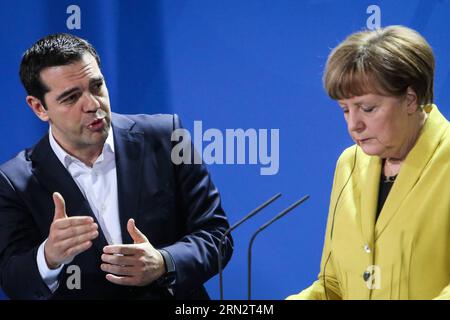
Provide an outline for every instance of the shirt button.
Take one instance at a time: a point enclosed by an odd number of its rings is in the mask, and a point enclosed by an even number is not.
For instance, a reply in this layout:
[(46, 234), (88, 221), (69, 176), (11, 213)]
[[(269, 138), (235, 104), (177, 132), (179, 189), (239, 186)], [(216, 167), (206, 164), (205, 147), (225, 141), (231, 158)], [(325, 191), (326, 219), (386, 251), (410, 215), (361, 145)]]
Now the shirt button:
[(106, 209), (106, 207), (104, 204), (100, 206), (102, 207), (100, 208), (103, 213)]
[(371, 253), (371, 250), (368, 244), (365, 244), (364, 247), (364, 251), (367, 253)]

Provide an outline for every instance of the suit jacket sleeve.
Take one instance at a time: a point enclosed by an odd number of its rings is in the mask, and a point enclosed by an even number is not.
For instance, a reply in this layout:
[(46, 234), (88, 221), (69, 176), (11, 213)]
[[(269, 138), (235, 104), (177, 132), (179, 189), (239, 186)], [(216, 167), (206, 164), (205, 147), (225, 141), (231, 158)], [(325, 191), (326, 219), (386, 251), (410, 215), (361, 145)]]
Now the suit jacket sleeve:
[(14, 187), (4, 173), (0, 171), (0, 286), (9, 297), (13, 299), (43, 299), (53, 295), (42, 279), (38, 269), (36, 257), (39, 245), (35, 244), (42, 242), (39, 236), (36, 232), (37, 228), (33, 224), (33, 219), (28, 215), (28, 211), (23, 207)]
[[(185, 296), (190, 293), (188, 289), (198, 287), (218, 272), (218, 248), (221, 237), (229, 226), (226, 216), (221, 206), (220, 196), (204, 164), (195, 164), (193, 160), (195, 150), (190, 142), (191, 150), (191, 164), (182, 163), (174, 166), (177, 191), (178, 206), (185, 221), (187, 231), (185, 235), (175, 243), (163, 248), (172, 256), (176, 269), (176, 277), (175, 294)], [(230, 235), (225, 240), (223, 252), (225, 266), (231, 257), (233, 248), (232, 239)], [(173, 130), (180, 129), (181, 125), (178, 115), (174, 115)]]

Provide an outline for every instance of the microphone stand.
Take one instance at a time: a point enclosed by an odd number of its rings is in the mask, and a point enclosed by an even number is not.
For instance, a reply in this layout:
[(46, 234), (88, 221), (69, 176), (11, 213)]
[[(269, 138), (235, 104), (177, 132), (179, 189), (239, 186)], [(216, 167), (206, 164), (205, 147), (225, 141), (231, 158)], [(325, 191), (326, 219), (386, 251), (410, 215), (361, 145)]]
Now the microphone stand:
[(218, 264), (219, 280), (220, 296), (220, 300), (223, 300), (223, 265), (222, 267), (223, 261), (223, 252), (222, 254), (224, 242), (229, 233), (246, 221), (255, 215), (270, 204), (276, 200), (281, 196), (281, 193), (278, 193), (272, 197), (251, 212), (224, 232), (220, 240), (219, 245), (218, 252), (219, 250), (218, 257)]
[(251, 300), (251, 265), (252, 249), (253, 243), (257, 235), (266, 228), (273, 223), (284, 216), (292, 210), (301, 204), (305, 201), (311, 196), (307, 195), (306, 195), (278, 214), (259, 228), (257, 230), (252, 236), (250, 242), (249, 241), (248, 254), (248, 300)]

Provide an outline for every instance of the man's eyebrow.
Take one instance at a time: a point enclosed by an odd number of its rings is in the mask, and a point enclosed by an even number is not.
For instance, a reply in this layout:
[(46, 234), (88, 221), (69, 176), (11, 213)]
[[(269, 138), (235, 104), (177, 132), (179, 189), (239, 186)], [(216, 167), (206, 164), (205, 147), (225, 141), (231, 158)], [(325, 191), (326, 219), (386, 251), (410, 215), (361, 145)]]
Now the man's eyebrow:
[(66, 97), (79, 90), (79, 88), (77, 87), (72, 88), (68, 89), (56, 97), (56, 101), (60, 102), (62, 100)]
[[(73, 88), (68, 89), (59, 95), (58, 96), (55, 100), (59, 102), (68, 96), (80, 89), (77, 87), (75, 87)], [(99, 76), (89, 80), (90, 85), (100, 82), (104, 82), (104, 78), (103, 76)]]
[(91, 84), (97, 83), (98, 82), (102, 82), (104, 81), (104, 77), (102, 76), (96, 76), (98, 77), (91, 78), (89, 82)]

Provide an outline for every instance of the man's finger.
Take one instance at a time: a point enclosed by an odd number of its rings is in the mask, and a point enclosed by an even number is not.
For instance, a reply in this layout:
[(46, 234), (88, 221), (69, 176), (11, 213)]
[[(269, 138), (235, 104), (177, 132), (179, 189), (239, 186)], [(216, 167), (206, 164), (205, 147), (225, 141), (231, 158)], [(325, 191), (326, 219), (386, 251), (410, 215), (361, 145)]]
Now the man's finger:
[(89, 249), (92, 245), (92, 241), (86, 241), (76, 246), (69, 248), (66, 252), (66, 256), (69, 257), (73, 257)]
[(115, 265), (124, 266), (136, 266), (143, 265), (137, 259), (129, 256), (118, 255), (110, 254), (102, 254), (101, 256), (101, 260), (106, 263)]
[(95, 223), (90, 223), (88, 224), (83, 224), (76, 226), (71, 226), (73, 227), (58, 230), (57, 234), (56, 239), (60, 241), (67, 239), (76, 237), (93, 232), (98, 230), (98, 225)]
[(53, 199), (55, 207), (54, 216), (53, 222), (54, 220), (60, 219), (67, 218), (67, 217), (65, 209), (65, 203), (64, 199), (60, 193), (56, 192), (54, 192), (53, 195)]
[(60, 229), (65, 229), (71, 227), (87, 224), (91, 224), (95, 221), (92, 217), (88, 216), (73, 216), (65, 219), (61, 219), (54, 222), (54, 224), (55, 228)]
[(107, 274), (106, 277), (107, 280), (115, 284), (121, 285), (125, 285), (130, 286), (136, 285), (137, 282), (135, 278), (133, 277), (126, 277), (116, 276), (112, 274)]
[(98, 231), (93, 231), (88, 233), (87, 233), (74, 237), (66, 239), (60, 242), (60, 245), (61, 251), (66, 252), (67, 255), (72, 255), (73, 248), (77, 248), (78, 247), (84, 243), (91, 241), (98, 237)]
[(148, 240), (144, 234), (136, 227), (134, 219), (129, 219), (127, 225), (127, 229), (129, 233), (135, 244), (143, 243), (148, 242)]
[(103, 252), (107, 254), (117, 254), (130, 255), (143, 254), (144, 250), (140, 248), (136, 247), (136, 245), (108, 245), (110, 246), (106, 246), (103, 248)]
[(120, 266), (109, 264), (107, 264), (103, 263), (105, 264), (101, 264), (101, 270), (115, 275), (122, 276), (133, 276), (137, 274), (137, 270), (133, 267), (125, 266)]

